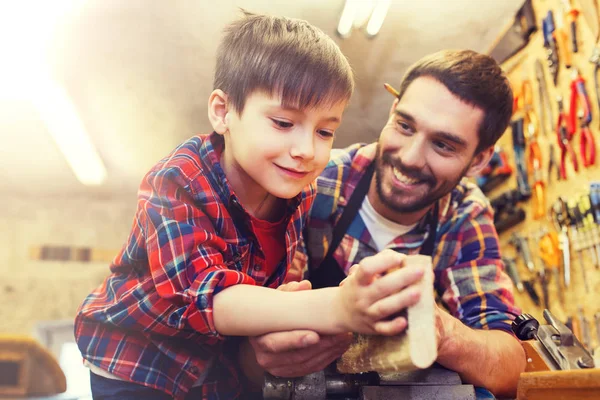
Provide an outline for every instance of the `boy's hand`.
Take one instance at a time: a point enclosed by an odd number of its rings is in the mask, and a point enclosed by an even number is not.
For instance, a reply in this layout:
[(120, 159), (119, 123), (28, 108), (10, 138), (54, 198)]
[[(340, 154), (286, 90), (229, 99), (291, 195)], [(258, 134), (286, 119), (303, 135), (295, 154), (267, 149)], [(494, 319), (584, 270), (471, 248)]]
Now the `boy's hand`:
[(420, 299), (420, 291), (418, 287), (414, 286), (422, 277), (425, 271), (421, 265), (409, 265), (402, 268), (406, 255), (390, 250), (385, 250), (375, 255), (364, 258), (360, 263), (352, 267), (350, 275), (342, 282), (339, 293), (334, 304), (336, 315), (340, 316), (341, 329), (359, 333), (390, 335), (400, 334), (408, 326), (405, 317), (393, 317), (393, 315), (415, 304)]
[[(249, 342), (253, 348), (258, 365), (273, 375), (284, 377), (298, 377), (322, 370), (338, 358), (346, 351), (352, 340), (352, 334), (328, 335), (321, 335), (311, 330), (298, 330), (294, 331), (271, 333), (256, 337), (250, 337)], [(299, 282), (291, 282), (280, 286), (278, 290), (288, 291), (311, 290), (311, 284), (307, 280)]]

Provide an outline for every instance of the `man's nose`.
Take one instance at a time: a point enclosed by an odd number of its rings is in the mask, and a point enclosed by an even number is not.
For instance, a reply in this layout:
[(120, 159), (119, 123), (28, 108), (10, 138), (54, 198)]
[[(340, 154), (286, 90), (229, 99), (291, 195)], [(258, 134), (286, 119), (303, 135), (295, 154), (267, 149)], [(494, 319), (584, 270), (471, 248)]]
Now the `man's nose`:
[(296, 131), (292, 138), (290, 153), (293, 158), (301, 158), (307, 160), (313, 159), (315, 151), (314, 135), (312, 130), (303, 128)]
[(415, 168), (423, 168), (426, 163), (426, 144), (425, 140), (418, 135), (414, 135), (406, 140), (402, 147), (400, 157), (403, 163), (406, 167)]

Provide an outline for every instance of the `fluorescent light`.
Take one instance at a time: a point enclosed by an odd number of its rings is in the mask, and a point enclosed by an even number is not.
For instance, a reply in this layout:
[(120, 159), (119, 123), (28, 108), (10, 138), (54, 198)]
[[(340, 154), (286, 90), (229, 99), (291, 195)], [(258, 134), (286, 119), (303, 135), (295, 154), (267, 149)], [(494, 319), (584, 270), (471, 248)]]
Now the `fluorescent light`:
[(48, 60), (49, 45), (56, 27), (68, 14), (84, 4), (86, 0), (55, 0), (51, 1), (21, 0), (12, 2), (0, 3), (0, 46), (5, 62), (0, 63), (0, 100), (25, 100), (32, 103), (47, 127), (48, 131), (79, 181), (86, 185), (100, 185), (106, 178), (106, 169), (91, 141), (66, 91), (52, 77), (52, 69)]
[(366, 30), (367, 34), (371, 36), (375, 36), (379, 31), (384, 21), (388, 11), (391, 4), (391, 0), (379, 0), (376, 5), (372, 13), (367, 26)]
[(353, 26), (355, 16), (359, 7), (359, 4), (357, 0), (346, 0), (338, 25), (337, 30), (339, 34), (343, 37), (348, 36)]
[(366, 31), (369, 36), (373, 36), (378, 33), (382, 25), (391, 4), (391, 0), (346, 0), (337, 29), (338, 33), (343, 37), (348, 37), (353, 27), (358, 28), (363, 27), (368, 20)]
[(79, 181), (86, 185), (99, 185), (103, 183), (107, 175), (105, 167), (82, 123), (68, 95), (63, 88), (51, 80), (39, 81), (38, 89), (31, 100), (48, 129), (51, 136), (64, 156), (67, 162)]

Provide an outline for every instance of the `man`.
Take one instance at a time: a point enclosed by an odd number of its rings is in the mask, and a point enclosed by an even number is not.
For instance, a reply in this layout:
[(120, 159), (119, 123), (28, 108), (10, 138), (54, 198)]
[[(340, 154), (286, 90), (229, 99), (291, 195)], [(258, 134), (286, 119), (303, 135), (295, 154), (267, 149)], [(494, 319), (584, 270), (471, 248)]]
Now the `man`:
[[(448, 312), (436, 309), (438, 336), (438, 363), (459, 373), (464, 381), (488, 389), (499, 397), (515, 395), (518, 378), (525, 366), (525, 355), (520, 343), (510, 332), (510, 323), (520, 311), (514, 305), (511, 283), (504, 271), (490, 204), (477, 187), (462, 178), (476, 175), (491, 159), (494, 144), (506, 129), (512, 113), (512, 94), (508, 81), (495, 61), (489, 57), (470, 51), (442, 51), (426, 57), (411, 67), (404, 78), (377, 143), (353, 146), (333, 153), (329, 164), (318, 180), (318, 191), (305, 234), (306, 254), (298, 253), (296, 258), (308, 266), (305, 271), (316, 287), (336, 284), (349, 272), (351, 267), (387, 248), (408, 254), (431, 254), (433, 261), (436, 293)], [(341, 355), (349, 343), (347, 336), (320, 337), (310, 330), (274, 333), (250, 340), (259, 364), (273, 374), (283, 376), (301, 376), (321, 369)], [(398, 302), (415, 293), (413, 285), (408, 285), (394, 297)], [(310, 287), (306, 282), (289, 284), (281, 290), (301, 290)], [(390, 296), (388, 302), (379, 306), (383, 309), (392, 305), (394, 296)]]

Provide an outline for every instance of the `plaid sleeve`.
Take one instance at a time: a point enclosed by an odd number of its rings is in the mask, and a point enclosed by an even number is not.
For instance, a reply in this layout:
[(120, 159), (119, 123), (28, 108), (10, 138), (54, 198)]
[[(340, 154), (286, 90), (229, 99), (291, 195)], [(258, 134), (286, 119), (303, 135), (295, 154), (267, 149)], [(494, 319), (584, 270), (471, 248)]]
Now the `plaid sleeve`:
[(215, 214), (222, 211), (214, 199), (200, 205), (195, 204), (188, 189), (177, 183), (181, 174), (173, 169), (164, 169), (149, 173), (140, 188), (136, 221), (139, 235), (134, 241), (131, 237), (126, 251), (135, 253), (142, 247), (147, 253), (151, 282), (157, 295), (140, 296), (136, 305), (137, 323), (150, 328), (154, 334), (175, 335), (190, 329), (215, 339), (223, 339), (215, 329), (213, 315), (213, 296), (225, 288), (237, 284), (256, 284), (251, 277), (229, 266), (224, 256), (227, 251), (227, 243), (214, 232)]
[(436, 279), (438, 293), (450, 312), (468, 326), (485, 329), (498, 329), (511, 332), (511, 322), (520, 312), (514, 303), (512, 282), (504, 271), (504, 266), (500, 257), (498, 237), (493, 222), (492, 208), (487, 203), (471, 202), (466, 205), (463, 213), (453, 221), (447, 232), (441, 235), (437, 255)]

